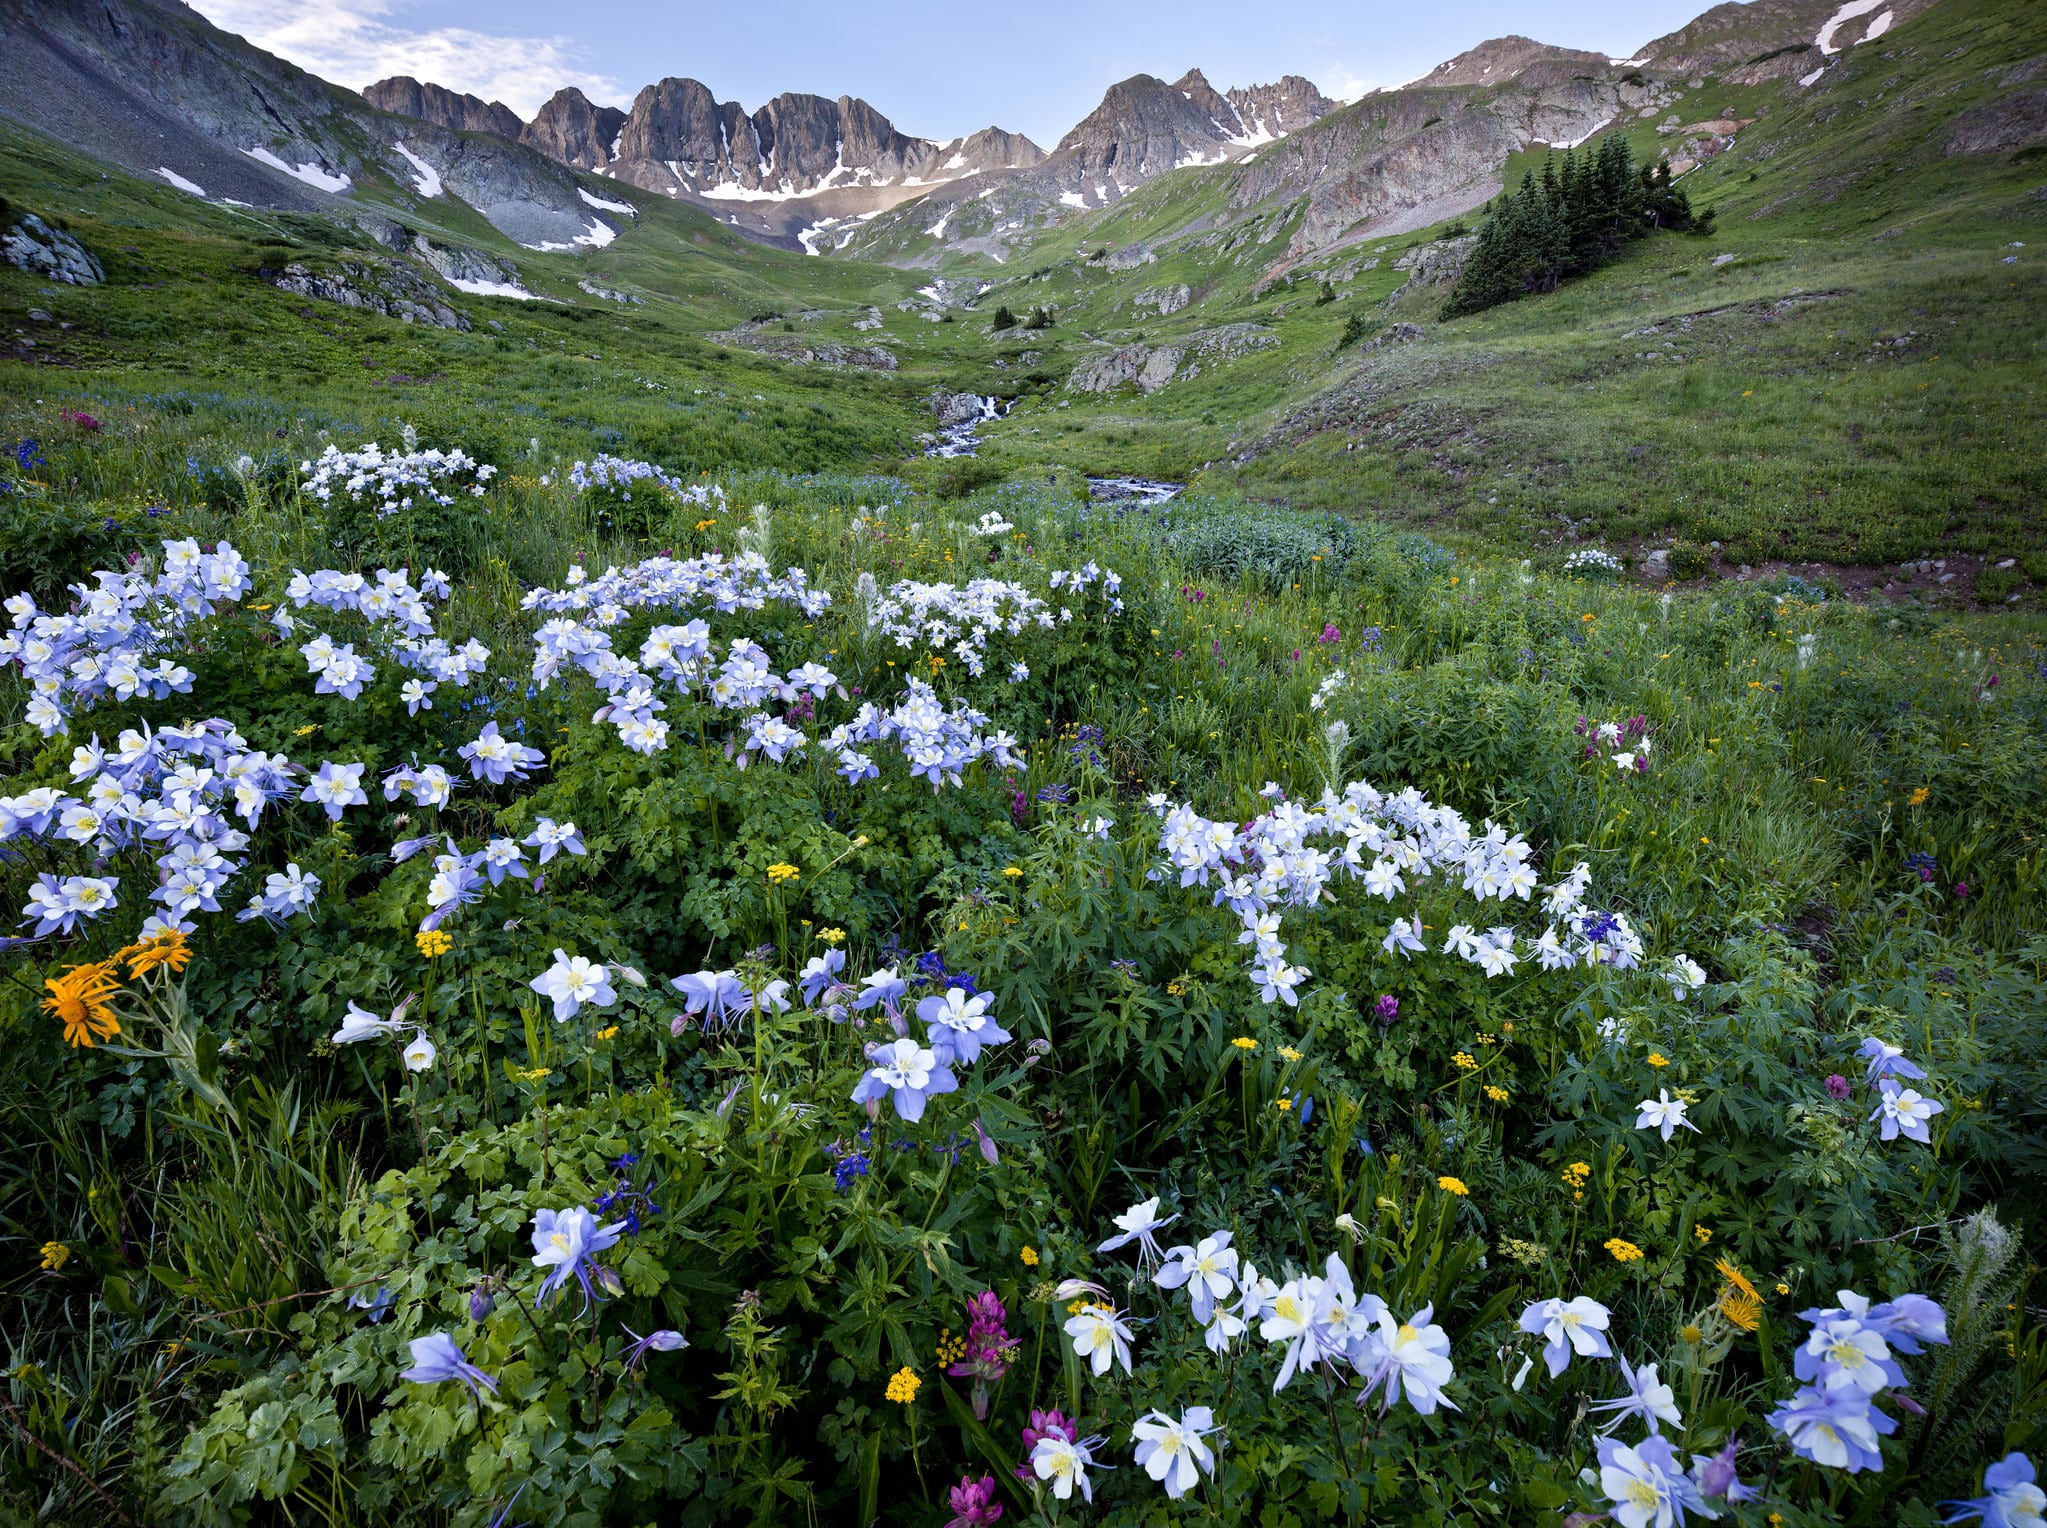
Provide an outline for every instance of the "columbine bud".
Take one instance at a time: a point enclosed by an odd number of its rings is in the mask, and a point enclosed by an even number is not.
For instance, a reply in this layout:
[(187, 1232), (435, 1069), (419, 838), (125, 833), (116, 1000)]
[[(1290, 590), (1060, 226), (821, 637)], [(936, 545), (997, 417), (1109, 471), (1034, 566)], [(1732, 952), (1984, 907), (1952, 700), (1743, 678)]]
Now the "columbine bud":
[(607, 1266), (600, 1266), (595, 1271), (595, 1282), (608, 1297), (617, 1298), (623, 1295), (624, 1289), (620, 1276), (616, 1270)]
[(648, 984), (644, 975), (634, 967), (613, 962), (609, 968), (615, 976), (629, 985), (639, 989), (645, 989)]
[(480, 1323), (487, 1319), (493, 1312), (495, 1303), (490, 1281), (486, 1279), (478, 1281), (469, 1298), (469, 1308), (472, 1321)]

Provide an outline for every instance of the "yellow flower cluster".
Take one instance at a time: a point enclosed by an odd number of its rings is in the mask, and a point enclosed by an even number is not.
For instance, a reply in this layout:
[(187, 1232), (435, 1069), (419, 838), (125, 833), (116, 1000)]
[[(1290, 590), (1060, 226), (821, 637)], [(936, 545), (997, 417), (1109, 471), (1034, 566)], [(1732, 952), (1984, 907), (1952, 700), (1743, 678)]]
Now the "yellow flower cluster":
[(41, 1245), (41, 1266), (43, 1271), (59, 1271), (73, 1254), (68, 1245), (57, 1241), (51, 1241)]
[(801, 872), (797, 866), (783, 862), (778, 862), (767, 867), (766, 875), (770, 885), (780, 885), (800, 878)]
[(415, 937), (415, 942), (422, 956), (433, 959), (447, 953), (452, 947), (452, 938), (443, 931), (436, 929), (419, 931)]
[(1910, 796), (1908, 804), (1913, 807), (1923, 806), (1930, 797), (1930, 789), (1924, 785), (1915, 789)]
[[(1762, 1297), (1738, 1267), (1723, 1256), (1716, 1261), (1716, 1269), (1725, 1280), (1716, 1308), (1735, 1326), (1746, 1332), (1754, 1332), (1759, 1328), (1762, 1311)], [(1779, 1293), (1789, 1293), (1786, 1285), (1778, 1284)]]
[(1645, 1256), (1641, 1248), (1630, 1242), (1617, 1237), (1608, 1240), (1603, 1245), (1616, 1261), (1624, 1264), (1641, 1259)]
[(960, 1361), (964, 1356), (966, 1349), (966, 1339), (952, 1335), (949, 1327), (941, 1330), (940, 1336), (936, 1346), (936, 1359), (940, 1366), (947, 1366)]
[(1659, 1068), (1669, 1065), (1669, 1060), (1659, 1052), (1653, 1051), (1646, 1058), (1648, 1065)]
[(1494, 1085), (1487, 1085), (1484, 1090), (1488, 1098), (1495, 1102), (1504, 1104), (1510, 1101), (1511, 1096), (1508, 1090)]
[(1711, 1229), (1703, 1225), (1695, 1225), (1693, 1229), (1695, 1237), (1703, 1245), (1711, 1241), (1713, 1233)]
[(603, 1042), (610, 1041), (618, 1034), (620, 1026), (614, 1024), (597, 1031), (595, 1037), (598, 1041)]
[(1232, 1039), (1231, 1043), (1234, 1047), (1247, 1052), (1256, 1049), (1258, 1043), (1254, 1038), (1240, 1036)]
[(1168, 982), (1166, 990), (1172, 996), (1184, 996), (1190, 989), (1190, 983), (1188, 978), (1184, 976), (1178, 976)]
[(835, 947), (843, 943), (846, 936), (843, 929), (835, 927), (828, 927), (819, 932), (818, 938), (827, 945)]
[(1477, 1070), (1478, 1064), (1474, 1057), (1467, 1052), (1460, 1050), (1453, 1054), (1451, 1059), (1453, 1063), (1460, 1071), (1467, 1072)]
[(1020, 1258), (1026, 1267), (1038, 1267), (1041, 1260), (1039, 1255), (1035, 1249), (1029, 1246), (1021, 1248)]
[(1008, 878), (1020, 878), (1024, 875), (1024, 871), (1019, 867), (1012, 865), (1004, 868), (1002, 874)]
[(1589, 1178), (1591, 1170), (1589, 1163), (1578, 1161), (1570, 1163), (1561, 1173), (1560, 1177), (1565, 1184), (1575, 1190), (1582, 1190)]
[(906, 1365), (889, 1378), (884, 1395), (888, 1401), (908, 1405), (914, 1402), (922, 1382), (913, 1370)]
[(1469, 1192), (1467, 1187), (1461, 1179), (1453, 1176), (1439, 1176), (1436, 1183), (1441, 1191), (1459, 1197), (1467, 1197)]

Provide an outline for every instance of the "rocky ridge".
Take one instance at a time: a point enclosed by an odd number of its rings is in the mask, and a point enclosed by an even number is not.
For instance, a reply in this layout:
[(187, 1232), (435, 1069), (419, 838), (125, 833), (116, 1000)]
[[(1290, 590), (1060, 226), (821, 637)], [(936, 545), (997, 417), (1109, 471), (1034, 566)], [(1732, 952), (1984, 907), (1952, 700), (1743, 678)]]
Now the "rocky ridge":
[[(431, 116), (393, 115), (222, 30), (176, 0), (10, 0), (0, 7), (0, 112), (29, 127), (117, 165), (208, 200), (347, 215), (356, 196), (392, 182), (427, 199), (447, 194), (469, 204), (517, 243), (562, 249), (608, 241), (617, 229), (587, 205), (570, 170), (494, 132), (451, 127)], [(457, 120), (492, 119), (491, 104), (419, 86), (418, 110)]]

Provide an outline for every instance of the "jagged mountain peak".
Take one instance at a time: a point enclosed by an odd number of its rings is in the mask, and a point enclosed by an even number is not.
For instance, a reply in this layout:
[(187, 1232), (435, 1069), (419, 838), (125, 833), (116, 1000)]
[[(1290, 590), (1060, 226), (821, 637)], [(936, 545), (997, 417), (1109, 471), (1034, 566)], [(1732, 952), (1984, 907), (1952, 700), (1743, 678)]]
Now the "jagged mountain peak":
[(1516, 34), (1487, 40), (1439, 65), (1406, 87), (1437, 86), (1477, 86), (1501, 84), (1522, 74), (1535, 64), (1583, 64), (1604, 68), (1611, 62), (1604, 53), (1558, 47)]
[(487, 131), (518, 141), (526, 124), (507, 106), (466, 93), (458, 93), (441, 86), (400, 75), (380, 80), (364, 88), (361, 94), (372, 105), (387, 111), (432, 122), (455, 131)]

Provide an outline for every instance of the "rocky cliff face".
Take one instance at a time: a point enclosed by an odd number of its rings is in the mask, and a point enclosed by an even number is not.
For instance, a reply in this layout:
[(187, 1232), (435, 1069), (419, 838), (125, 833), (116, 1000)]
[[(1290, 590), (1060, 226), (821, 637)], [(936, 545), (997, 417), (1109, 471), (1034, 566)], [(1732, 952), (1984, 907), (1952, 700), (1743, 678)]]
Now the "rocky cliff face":
[(1412, 82), (1410, 87), (1473, 86), (1496, 85), (1518, 77), (1538, 62), (1589, 65), (1604, 70), (1609, 61), (1605, 54), (1555, 47), (1516, 34), (1487, 41), (1437, 66), (1433, 71)]
[(382, 110), (427, 121), (452, 130), (491, 132), (517, 141), (526, 125), (505, 105), (469, 94), (459, 94), (436, 84), (423, 83), (408, 76), (396, 76), (373, 83), (361, 92), (366, 101)]
[(1737, 83), (1756, 83), (1765, 78), (1783, 77), (1786, 60), (1815, 69), (1834, 53), (1881, 36), (1895, 26), (1928, 9), (1936, 0), (1888, 0), (1835, 22), (1836, 13), (1847, 8), (1837, 0), (1729, 0), (1706, 11), (1682, 27), (1639, 48), (1633, 62), (1671, 76), (1717, 74)]
[(583, 170), (602, 171), (609, 163), (626, 120), (626, 113), (618, 108), (594, 105), (578, 88), (569, 87), (556, 91), (519, 135), (531, 147), (557, 161)]
[(1141, 183), (1179, 167), (1223, 163), (1312, 123), (1336, 106), (1307, 80), (1289, 76), (1278, 84), (1218, 93), (1197, 68), (1170, 84), (1143, 73), (1110, 87), (1098, 108), (1067, 134), (1043, 168), (1039, 178), (1056, 181), (1062, 200), (1071, 205), (1096, 206), (1118, 199)]
[[(156, 177), (193, 194), (266, 206), (345, 211), (360, 176), (378, 170), (427, 198), (450, 194), (477, 208), (502, 231), (523, 244), (560, 248), (607, 241), (615, 230), (585, 204), (571, 173), (530, 150), (491, 133), (457, 132), (428, 117), (394, 116), (217, 28), (177, 0), (8, 0), (0, 6), (0, 108), (19, 122), (142, 175)], [(462, 97), (418, 87), (421, 110), (468, 113)]]

